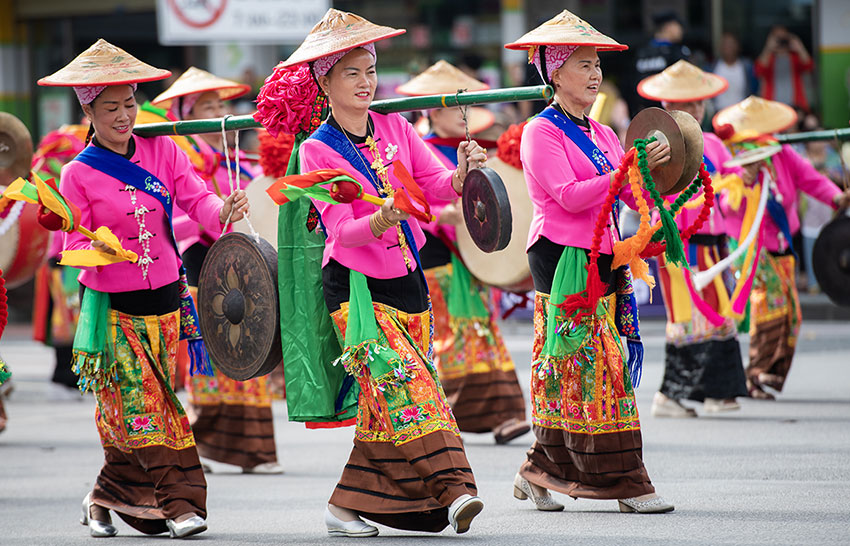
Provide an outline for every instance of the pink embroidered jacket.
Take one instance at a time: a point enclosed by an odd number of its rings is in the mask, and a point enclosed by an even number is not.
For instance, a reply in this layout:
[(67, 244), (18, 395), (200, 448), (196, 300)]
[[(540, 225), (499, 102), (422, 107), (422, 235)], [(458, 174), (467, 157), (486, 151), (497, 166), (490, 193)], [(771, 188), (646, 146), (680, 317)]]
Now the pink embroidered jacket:
[[(424, 223), (420, 224), (423, 230), (428, 232), (436, 236), (443, 235), (453, 242), (457, 242), (456, 229), (454, 225), (439, 224), (436, 222)], [(443, 165), (452, 170), (456, 170), (456, 164), (442, 152), (430, 143), (426, 142), (424, 143), (434, 155)], [(438, 219), (443, 209), (453, 201), (436, 200), (429, 203), (433, 215)]]
[[(802, 191), (820, 201), (834, 207), (833, 199), (842, 192), (837, 185), (821, 174), (805, 159), (787, 145), (782, 145), (782, 151), (771, 157), (776, 173), (775, 183), (778, 190), (777, 200), (781, 199), (789, 224), (791, 235), (796, 234), (800, 228), (798, 209), (798, 191)], [(763, 222), (765, 233), (764, 247), (771, 252), (785, 252), (789, 247), (789, 243), (766, 212)], [(731, 238), (739, 238), (744, 212), (746, 208), (746, 198), (743, 199), (738, 210), (732, 210), (724, 195), (720, 200), (722, 210), (727, 221), (727, 232)]]
[[(180, 253), (184, 253), (188, 248), (199, 242), (205, 245), (209, 246), (218, 239), (221, 233), (217, 218), (215, 225), (209, 230), (202, 224), (195, 221), (183, 210), (179, 206), (175, 206), (173, 224), (174, 231)], [(221, 154), (211, 146), (200, 138), (195, 138), (199, 153), (204, 157), (205, 165), (212, 174), (198, 172), (199, 176), (206, 181), (206, 187), (224, 200), (230, 193), (228, 178), (228, 170)], [(256, 169), (245, 158), (243, 153), (240, 157), (240, 170), (242, 174), (240, 181), (240, 188), (244, 190), (255, 176)], [(235, 159), (231, 156), (232, 175), (235, 181)]]
[[(717, 171), (711, 174), (714, 182), (720, 176), (741, 175), (742, 171), (741, 167), (724, 167), (723, 163), (732, 158), (731, 154), (719, 137), (712, 133), (704, 132), (704, 154), (711, 162)], [(696, 234), (713, 235), (721, 235), (726, 233), (726, 222), (719, 205), (719, 196), (715, 187), (715, 204), (712, 208), (709, 218)], [(676, 222), (680, 232), (688, 228), (698, 218), (701, 208), (699, 207), (691, 209), (684, 207), (682, 211), (676, 216)], [(678, 194), (666, 196), (667, 203), (674, 202)], [(653, 221), (658, 221), (658, 213), (653, 212)], [(702, 190), (695, 195), (702, 195)]]
[[(350, 204), (332, 204), (314, 200), (314, 204), (320, 213), (327, 235), (323, 261), (323, 267), (332, 258), (347, 267), (374, 278), (397, 278), (408, 273), (400, 248), (396, 229), (388, 229), (378, 240), (373, 236), (368, 219), (378, 208), (359, 199)], [(458, 196), (451, 185), (453, 170), (447, 168), (437, 160), (407, 120), (397, 114), (384, 115), (369, 113), (374, 125), (374, 137), (384, 164), (388, 166), (395, 161), (400, 161), (422, 189), (428, 201), (453, 199)], [(362, 184), (365, 191), (374, 195), (378, 194), (371, 183), (340, 154), (319, 140), (311, 138), (305, 141), (299, 150), (301, 171), (306, 172), (319, 169), (343, 169)], [(418, 249), (422, 247), (425, 237), (419, 222), (412, 217), (408, 220)], [(394, 189), (403, 187), (393, 174), (393, 168), (389, 167), (389, 180)], [(360, 145), (366, 159), (370, 164), (373, 159), (372, 154), (365, 146)], [(408, 254), (411, 263), (415, 269), (413, 256)]]
[[(533, 215), (528, 237), (528, 249), (542, 236), (560, 245), (591, 249), (592, 233), (600, 210), (606, 199), (610, 181), (610, 174), (598, 175), (596, 166), (564, 132), (544, 117), (536, 117), (525, 126), (521, 140), (520, 157), (533, 208)], [(591, 119), (590, 123), (596, 136), (597, 145), (616, 170), (624, 153), (617, 136), (613, 130)], [(602, 239), (601, 253), (612, 254), (613, 240), (609, 222)], [(620, 192), (620, 198), (631, 207), (637, 210), (631, 190), (627, 187)]]
[[(180, 262), (172, 242), (166, 213), (157, 199), (140, 190), (129, 191), (125, 184), (78, 161), (72, 161), (62, 168), (60, 187), (62, 194), (81, 209), (81, 225), (92, 230), (105, 225), (122, 241), (124, 248), (139, 253), (139, 263), (123, 262), (106, 266), (83, 268), (78, 280), (87, 287), (104, 292), (119, 292), (158, 288), (177, 280)], [(220, 232), (223, 227), (218, 220), (223, 201), (209, 190), (194, 170), (188, 158), (170, 138), (164, 136), (149, 138), (133, 137), (137, 148), (130, 160), (152, 173), (165, 185), (175, 204), (186, 210), (191, 218), (207, 226), (215, 226)], [(90, 240), (75, 231), (64, 235), (64, 250), (83, 249), (90, 248)], [(147, 275), (143, 275), (142, 264), (146, 255), (139, 238), (146, 238), (149, 242)]]

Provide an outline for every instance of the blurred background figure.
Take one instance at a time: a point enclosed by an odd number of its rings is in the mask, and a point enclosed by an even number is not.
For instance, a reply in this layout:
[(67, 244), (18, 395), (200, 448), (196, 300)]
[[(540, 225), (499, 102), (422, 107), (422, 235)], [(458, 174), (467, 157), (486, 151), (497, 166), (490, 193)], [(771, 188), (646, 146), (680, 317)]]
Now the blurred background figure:
[(799, 37), (791, 33), (783, 25), (774, 25), (769, 33), (763, 50), (757, 59), (754, 68), (760, 82), (760, 95), (764, 98), (780, 102), (803, 109), (808, 112), (810, 108), (803, 76), (813, 70), (814, 62)]
[(720, 57), (713, 65), (712, 72), (724, 78), (729, 82), (729, 86), (725, 92), (714, 98), (714, 109), (717, 111), (742, 101), (748, 96), (758, 92), (758, 80), (755, 75), (754, 67), (751, 61), (740, 57), (740, 44), (738, 39), (732, 32), (724, 32), (721, 39), (720, 48)]
[(622, 88), (632, 116), (640, 110), (649, 106), (660, 106), (657, 102), (649, 101), (639, 96), (635, 90), (637, 82), (649, 76), (662, 71), (679, 60), (689, 60), (691, 56), (690, 48), (682, 44), (684, 28), (681, 18), (674, 10), (666, 10), (657, 12), (652, 15), (654, 34), (648, 44), (640, 48), (635, 57), (635, 63), (633, 68), (632, 83), (627, 89)]

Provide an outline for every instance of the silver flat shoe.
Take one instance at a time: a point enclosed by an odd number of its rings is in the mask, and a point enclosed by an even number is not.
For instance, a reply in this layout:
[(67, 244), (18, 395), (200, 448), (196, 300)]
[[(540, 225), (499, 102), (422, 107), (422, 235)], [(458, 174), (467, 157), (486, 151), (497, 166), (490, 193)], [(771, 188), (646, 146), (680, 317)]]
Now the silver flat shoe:
[(90, 492), (84, 498), (82, 502), (82, 514), (80, 523), (89, 527), (90, 535), (97, 538), (113, 537), (117, 535), (118, 531), (116, 527), (110, 521), (106, 522), (95, 520), (90, 517), (90, 509), (92, 505)]
[(654, 396), (650, 414), (654, 417), (677, 418), (696, 418), (697, 414), (695, 410), (686, 407), (677, 400), (672, 399), (657, 391)]
[(326, 507), (324, 518), (329, 536), (358, 538), (361, 537), (368, 537), (377, 536), (379, 532), (377, 528), (365, 522), (358, 517), (352, 521), (343, 521), (338, 518)]
[(166, 522), (171, 538), (183, 538), (197, 534), (207, 530), (207, 525), (205, 520), (199, 516), (195, 515), (181, 522), (177, 522), (172, 519), (167, 519)]
[(517, 473), (514, 480), (514, 497), (520, 500), (524, 500), (530, 498), (534, 503), (537, 510), (544, 511), (560, 511), (564, 510), (564, 505), (555, 501), (551, 496), (548, 490), (544, 490), (546, 495), (537, 496), (534, 491), (529, 482)]
[(740, 410), (741, 408), (740, 404), (733, 399), (729, 400), (723, 399), (705, 398), (704, 403), (704, 411), (707, 413), (716, 413)]
[(618, 502), (620, 511), (627, 513), (633, 512), (642, 513), (661, 513), (672, 512), (674, 509), (674, 505), (659, 496), (649, 500), (640, 501), (635, 498), (620, 499)]
[(472, 519), (478, 515), (483, 510), (484, 504), (480, 497), (464, 494), (453, 501), (449, 508), (448, 519), (457, 534), (462, 534), (469, 530)]

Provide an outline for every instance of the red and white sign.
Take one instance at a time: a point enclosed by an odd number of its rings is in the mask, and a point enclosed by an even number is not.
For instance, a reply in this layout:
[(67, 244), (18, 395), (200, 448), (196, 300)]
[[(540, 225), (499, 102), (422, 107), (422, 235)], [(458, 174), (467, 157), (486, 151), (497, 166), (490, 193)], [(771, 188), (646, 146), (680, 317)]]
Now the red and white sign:
[(330, 0), (157, 0), (157, 13), (159, 40), (163, 45), (206, 45), (211, 43), (232, 42), (298, 45), (330, 7)]

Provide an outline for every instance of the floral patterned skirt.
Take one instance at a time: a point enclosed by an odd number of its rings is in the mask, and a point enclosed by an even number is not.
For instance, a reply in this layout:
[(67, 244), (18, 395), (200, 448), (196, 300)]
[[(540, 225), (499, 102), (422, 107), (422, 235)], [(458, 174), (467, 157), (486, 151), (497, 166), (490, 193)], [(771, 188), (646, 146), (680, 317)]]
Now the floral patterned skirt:
[[(430, 312), (408, 313), (376, 301), (374, 308), (378, 327), (379, 343), (395, 350), (409, 365), (402, 378), (376, 392), (376, 405), (365, 399), (366, 394), (360, 391), (354, 447), (329, 503), (356, 511), (366, 518), (388, 526), (409, 530), (438, 532), (447, 526), (447, 508), (453, 500), (464, 494), (476, 494), (475, 480), (463, 447), (458, 430), (435, 369), (427, 356), (431, 338)], [(344, 340), (349, 304), (344, 303), (331, 315), (340, 340)], [(354, 374), (369, 374), (368, 367), (348, 371)], [(374, 413), (375, 406), (380, 408), (380, 416)], [(374, 300), (381, 296), (373, 293)]]
[(642, 443), (638, 413), (620, 339), (613, 322), (613, 296), (604, 302), (610, 311), (604, 320), (587, 319), (590, 333), (577, 351), (567, 358), (548, 361), (545, 366), (537, 362), (545, 342), (549, 295), (537, 292), (535, 302), (533, 360), (531, 390), (533, 428), (537, 439), (519, 473), (532, 483), (576, 497), (603, 499), (627, 498), (654, 492), (642, 460)]
[(128, 523), (144, 533), (166, 532), (165, 520), (191, 512), (206, 518), (206, 485), (188, 418), (173, 390), (179, 334), (179, 311), (160, 316), (133, 316), (110, 310), (108, 321), (110, 334), (109, 357), (115, 360), (116, 375), (112, 383), (94, 392), (97, 403), (96, 422), (105, 454), (105, 461), (92, 492), (92, 501), (115, 511)]
[(751, 314), (749, 364), (746, 371), (747, 377), (757, 383), (759, 374), (765, 373), (776, 376), (776, 380), (771, 385), (781, 390), (788, 375), (795, 350), (801, 322), (801, 312), (796, 285), (796, 261), (793, 255), (775, 256), (764, 250), (760, 257), (750, 297)]
[[(455, 320), (448, 312), (447, 295), (450, 288), (452, 268), (450, 264), (425, 270), (433, 306), (434, 326), (434, 363), (460, 430), (467, 432), (488, 432), (513, 419), (525, 421), (525, 403), (513, 361), (505, 345), (497, 324), (492, 315), (485, 325), (469, 325)], [(489, 297), (489, 288), (481, 287), (479, 291), (485, 298)]]

